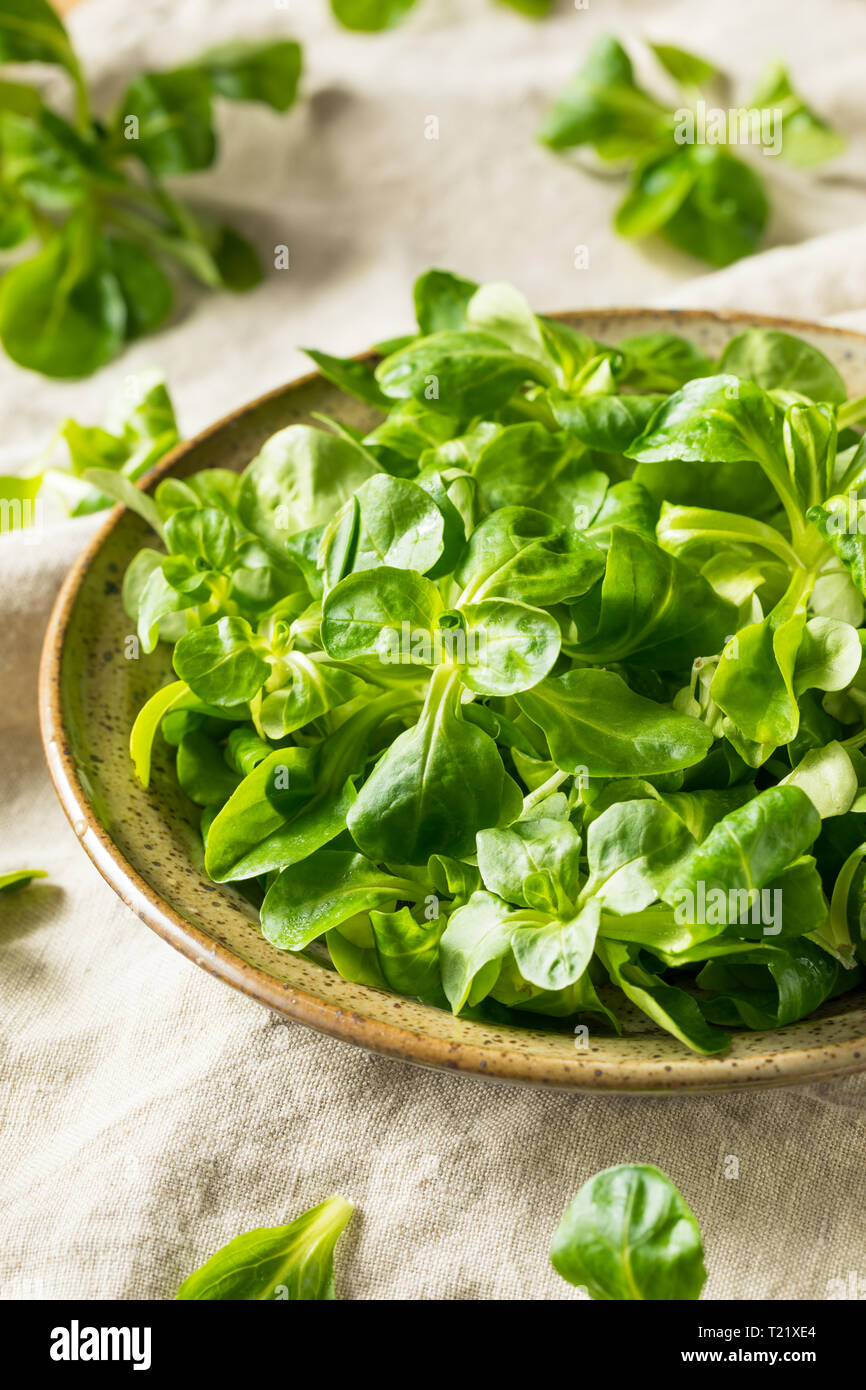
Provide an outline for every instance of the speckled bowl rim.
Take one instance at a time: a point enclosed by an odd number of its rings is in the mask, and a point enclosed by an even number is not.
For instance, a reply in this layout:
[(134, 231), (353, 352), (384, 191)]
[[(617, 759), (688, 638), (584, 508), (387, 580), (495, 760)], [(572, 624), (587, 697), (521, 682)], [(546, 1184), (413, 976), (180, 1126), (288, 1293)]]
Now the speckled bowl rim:
[[(41, 734), (49, 772), (64, 812), (93, 864), (126, 905), (148, 926), (183, 955), (233, 987), (279, 1013), (326, 1034), (374, 1052), (411, 1063), (493, 1079), (578, 1090), (660, 1094), (761, 1088), (836, 1079), (866, 1070), (866, 1034), (845, 1041), (741, 1057), (701, 1057), (690, 1053), (669, 1061), (557, 1059), (426, 1035), (417, 1029), (369, 1018), (281, 981), (243, 959), (185, 919), (156, 892), (122, 854), (100, 822), (77, 773), (64, 722), (61, 677), (67, 624), (94, 558), (127, 509), (118, 504), (70, 570), (58, 594), (46, 630), (39, 669), (38, 700)], [(739, 311), (620, 306), (591, 308), (548, 315), (572, 323), (583, 318), (699, 320), (836, 336), (866, 348), (866, 334), (817, 322)], [(140, 489), (150, 491), (194, 449), (293, 389), (312, 382), (321, 374), (313, 371), (261, 395), (177, 446), (138, 482)], [(373, 350), (357, 355), (358, 362), (375, 358)]]

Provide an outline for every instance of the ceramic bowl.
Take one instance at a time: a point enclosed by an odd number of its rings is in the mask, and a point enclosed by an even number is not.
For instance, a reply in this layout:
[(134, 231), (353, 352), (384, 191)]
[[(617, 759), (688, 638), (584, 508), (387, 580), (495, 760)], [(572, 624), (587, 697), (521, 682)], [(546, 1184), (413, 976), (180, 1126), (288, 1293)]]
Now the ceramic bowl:
[[(568, 1031), (492, 1026), (460, 1019), (410, 999), (347, 982), (314, 951), (298, 955), (276, 950), (260, 934), (253, 909), (230, 888), (214, 886), (203, 874), (197, 810), (177, 788), (167, 747), (158, 740), (151, 788), (146, 791), (135, 781), (128, 755), (128, 733), (138, 708), (153, 691), (172, 677), (168, 649), (135, 661), (123, 654), (130, 625), (120, 601), (120, 586), (126, 566), (141, 544), (154, 542), (144, 523), (126, 509), (116, 508), (63, 584), (46, 634), (40, 681), (40, 709), (46, 758), (61, 802), (84, 849), (125, 903), (151, 928), (195, 963), (282, 1014), (331, 1035), (392, 1057), (478, 1076), (568, 1088), (628, 1092), (703, 1091), (796, 1083), (845, 1075), (866, 1067), (866, 990), (831, 1000), (811, 1019), (773, 1032), (737, 1032), (730, 1050), (722, 1057), (700, 1058), (639, 1015), (627, 1020), (623, 1037), (592, 1030), (587, 1039)], [(182, 477), (209, 466), (242, 469), (272, 433), (292, 423), (310, 422), (313, 411), (336, 415), (349, 424), (369, 428), (373, 413), (314, 374), (258, 399), (173, 451), (144, 481), (147, 487), (166, 475)], [(654, 330), (678, 331), (713, 356), (750, 322), (782, 327), (810, 339), (838, 365), (853, 395), (866, 394), (866, 337), (820, 326), (734, 314), (619, 309), (564, 315), (566, 321), (605, 343)]]

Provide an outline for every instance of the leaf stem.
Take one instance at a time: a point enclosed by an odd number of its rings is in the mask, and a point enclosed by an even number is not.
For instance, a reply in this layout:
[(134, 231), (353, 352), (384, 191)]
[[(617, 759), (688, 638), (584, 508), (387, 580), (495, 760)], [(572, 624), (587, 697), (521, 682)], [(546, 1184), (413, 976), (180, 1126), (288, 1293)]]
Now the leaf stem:
[(215, 289), (223, 288), (218, 271), (204, 245), (179, 238), (163, 231), (147, 218), (111, 203), (105, 205), (106, 215), (110, 220), (133, 236), (176, 260), (187, 268), (193, 275), (210, 288)]
[(521, 816), (525, 816), (557, 789), (570, 774), (562, 771), (558, 771), (524, 798)]
[(837, 427), (841, 430), (866, 419), (866, 394), (858, 398), (845, 402), (837, 409)]

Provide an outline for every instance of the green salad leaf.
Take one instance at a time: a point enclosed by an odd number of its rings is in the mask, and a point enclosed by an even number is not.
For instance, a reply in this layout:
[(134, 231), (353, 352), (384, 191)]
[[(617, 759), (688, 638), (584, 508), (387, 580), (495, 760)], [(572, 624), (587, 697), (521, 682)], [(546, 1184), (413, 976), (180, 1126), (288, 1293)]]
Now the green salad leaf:
[(585, 1288), (593, 1299), (624, 1301), (698, 1300), (706, 1279), (701, 1234), (694, 1214), (670, 1179), (656, 1167), (644, 1164), (625, 1164), (599, 1172), (581, 1187), (569, 1206), (554, 1235), (550, 1258), (557, 1272), (570, 1283)]
[(21, 869), (0, 874), (0, 896), (8, 894), (23, 888), (36, 879), (47, 877), (46, 871), (35, 869)]
[(610, 163), (626, 172), (629, 186), (615, 214), (615, 228), (624, 238), (660, 235), (686, 253), (718, 267), (755, 252), (762, 240), (771, 211), (764, 179), (736, 152), (740, 143), (764, 144), (764, 154), (777, 153), (799, 168), (815, 167), (839, 155), (846, 148), (843, 137), (799, 97), (782, 65), (772, 65), (748, 107), (708, 106), (703, 93), (721, 76), (712, 62), (672, 44), (654, 43), (648, 46), (679, 89), (682, 104), (671, 110), (638, 84), (629, 54), (613, 36), (604, 33), (595, 40), (582, 67), (550, 109), (538, 134), (541, 141), (555, 151), (587, 147), (601, 168)]
[(334, 1249), (354, 1210), (353, 1205), (341, 1196), (333, 1196), (284, 1226), (256, 1229), (239, 1235), (213, 1255), (181, 1284), (175, 1298), (184, 1301), (253, 1301), (276, 1300), (331, 1301), (335, 1300), (334, 1277)]
[(0, 249), (23, 248), (35, 233), (39, 244), (4, 270), (0, 285), (0, 342), (11, 359), (30, 370), (61, 379), (88, 376), (116, 356), (127, 342), (160, 328), (172, 311), (175, 296), (173, 266), (210, 288), (244, 291), (260, 281), (262, 272), (257, 251), (239, 232), (184, 204), (162, 180), (213, 166), (219, 150), (215, 100), (259, 102), (280, 113), (294, 104), (301, 70), (301, 49), (288, 39), (228, 42), (177, 68), (134, 75), (111, 112), (94, 114), (90, 90), (66, 29), (48, 0), (0, 0), (0, 63), (51, 63), (64, 69), (73, 88), (75, 113), (71, 120), (46, 104), (35, 87), (3, 81), (0, 107)]

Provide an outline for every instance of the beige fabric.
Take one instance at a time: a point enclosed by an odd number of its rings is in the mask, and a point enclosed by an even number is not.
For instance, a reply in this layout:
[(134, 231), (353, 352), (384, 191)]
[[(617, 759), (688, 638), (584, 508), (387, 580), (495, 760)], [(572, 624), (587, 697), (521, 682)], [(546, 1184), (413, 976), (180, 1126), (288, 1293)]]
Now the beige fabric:
[[(710, 1297), (733, 1298), (826, 1297), (828, 1279), (865, 1276), (863, 1175), (866, 1077), (790, 1091), (684, 1099), (599, 1098), (540, 1093), (430, 1073), (368, 1055), (277, 1019), (175, 955), (124, 908), (85, 858), (61, 814), (43, 767), (36, 728), (35, 670), (42, 627), (58, 580), (90, 533), (92, 522), (51, 525), (36, 542), (0, 538), (4, 641), (0, 645), (0, 870), (29, 864), (50, 869), (51, 880), (0, 902), (2, 1078), (0, 1296), (166, 1297), (207, 1254), (244, 1228), (281, 1222), (338, 1189), (359, 1204), (337, 1261), (341, 1294), (347, 1298), (573, 1298), (546, 1261), (551, 1231), (571, 1194), (594, 1170), (628, 1159), (655, 1162), (671, 1174), (694, 1206), (706, 1234)], [(66, 412), (97, 420), (110, 387), (136, 364), (158, 362), (168, 373), (187, 434), (299, 369), (298, 341), (348, 351), (409, 326), (409, 280), (430, 263), (519, 282), (539, 308), (646, 301), (725, 305), (866, 323), (866, 199), (861, 185), (866, 129), (859, 68), (866, 45), (866, 7), (826, 0), (820, 20), (805, 2), (608, 4), (579, 12), (564, 0), (554, 21), (535, 27), (485, 0), (425, 0), (407, 27), (373, 40), (338, 33), (320, 0), (254, 7), (241, 0), (90, 0), (72, 24), (106, 100), (139, 64), (170, 64), (231, 33), (294, 32), (307, 43), (305, 101), (286, 119), (238, 107), (224, 113), (225, 157), (218, 173), (198, 179), (203, 196), (237, 200), (260, 246), (289, 245), (293, 267), (252, 296), (195, 299), (171, 327), (87, 383), (51, 386), (0, 361), (3, 438), (0, 469), (24, 465)], [(768, 166), (777, 194), (776, 241), (819, 238), (689, 284), (695, 266), (672, 252), (644, 252), (611, 236), (608, 223), (616, 192), (555, 160), (531, 141), (547, 96), (561, 87), (596, 29), (682, 40), (753, 79), (762, 58), (782, 49), (816, 102), (853, 133), (853, 148), (834, 175), (813, 183)], [(589, 246), (590, 270), (573, 269), (574, 245)], [(439, 141), (423, 138), (428, 115), (440, 118)]]

